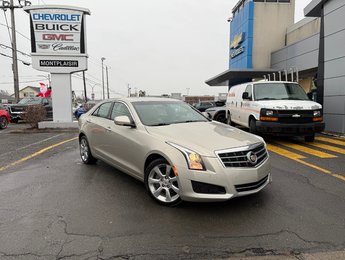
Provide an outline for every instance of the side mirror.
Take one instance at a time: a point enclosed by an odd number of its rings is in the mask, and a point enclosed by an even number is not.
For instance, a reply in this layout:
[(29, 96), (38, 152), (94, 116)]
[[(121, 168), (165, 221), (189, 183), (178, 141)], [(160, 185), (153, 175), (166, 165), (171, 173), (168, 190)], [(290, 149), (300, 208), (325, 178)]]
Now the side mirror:
[(119, 117), (115, 117), (114, 122), (117, 125), (122, 126), (126, 126), (131, 127), (133, 128), (137, 126), (130, 120), (128, 116), (117, 116)]
[(242, 97), (243, 100), (250, 100), (249, 95), (249, 93), (247, 92), (243, 92)]

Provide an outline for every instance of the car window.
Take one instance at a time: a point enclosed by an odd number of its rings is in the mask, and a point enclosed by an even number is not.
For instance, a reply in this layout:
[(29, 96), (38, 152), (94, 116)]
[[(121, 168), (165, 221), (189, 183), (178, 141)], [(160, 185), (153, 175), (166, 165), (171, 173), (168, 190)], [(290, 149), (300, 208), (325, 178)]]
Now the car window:
[(245, 92), (249, 93), (248, 94), (248, 97), (251, 101), (252, 99), (252, 86), (251, 85), (247, 85)]
[(132, 117), (126, 105), (122, 103), (118, 102), (116, 102), (113, 107), (111, 115), (111, 119), (113, 120), (116, 118), (114, 117), (123, 116), (128, 116), (131, 121), (133, 121)]
[(105, 103), (101, 105), (100, 106), (93, 114), (95, 116), (104, 118), (108, 118), (110, 108), (112, 104), (111, 102), (106, 102), (108, 103)]
[(133, 105), (141, 121), (144, 125), (151, 126), (155, 126), (171, 124), (182, 123), (203, 122), (207, 122), (207, 119), (193, 109), (187, 104), (183, 102), (177, 102), (155, 101), (150, 102), (132, 102)]

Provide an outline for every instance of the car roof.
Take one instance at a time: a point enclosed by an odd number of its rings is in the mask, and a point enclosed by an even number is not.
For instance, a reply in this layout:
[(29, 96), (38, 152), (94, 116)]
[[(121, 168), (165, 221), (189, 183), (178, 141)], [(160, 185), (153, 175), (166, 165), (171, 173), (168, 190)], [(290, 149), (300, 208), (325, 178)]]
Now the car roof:
[(175, 99), (171, 98), (149, 97), (118, 97), (120, 98), (115, 98), (104, 100), (104, 102), (110, 101), (112, 102), (119, 101), (123, 101), (131, 103), (136, 102), (183, 102), (180, 100)]

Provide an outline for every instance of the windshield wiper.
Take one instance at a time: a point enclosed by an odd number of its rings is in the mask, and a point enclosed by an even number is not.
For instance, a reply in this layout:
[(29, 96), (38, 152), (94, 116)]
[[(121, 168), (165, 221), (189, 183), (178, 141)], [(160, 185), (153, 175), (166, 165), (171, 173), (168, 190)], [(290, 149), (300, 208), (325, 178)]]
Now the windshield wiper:
[(184, 123), (199, 122), (207, 122), (204, 120), (185, 120), (187, 121), (183, 121), (175, 122), (175, 124)]
[(148, 125), (151, 126), (163, 126), (170, 125), (170, 123), (158, 123), (160, 124)]
[(275, 98), (263, 98), (259, 99), (255, 99), (258, 101), (263, 100), (278, 100)]

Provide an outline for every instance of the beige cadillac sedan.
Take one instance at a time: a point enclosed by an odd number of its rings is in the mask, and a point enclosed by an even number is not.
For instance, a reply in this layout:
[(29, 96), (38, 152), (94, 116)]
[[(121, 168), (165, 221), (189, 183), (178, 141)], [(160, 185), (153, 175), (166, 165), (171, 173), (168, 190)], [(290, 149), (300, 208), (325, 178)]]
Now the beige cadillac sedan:
[(80, 130), (79, 139), (81, 160), (86, 164), (94, 163), (99, 159), (144, 182), (149, 195), (156, 201), (164, 205), (175, 205), (182, 201), (221, 201), (240, 196), (256, 193), (263, 189), (271, 180), (269, 157), (265, 143), (262, 138), (221, 123), (209, 120), (186, 103), (177, 100), (158, 98), (120, 98), (104, 101), (96, 106), (79, 119), (79, 126)]

